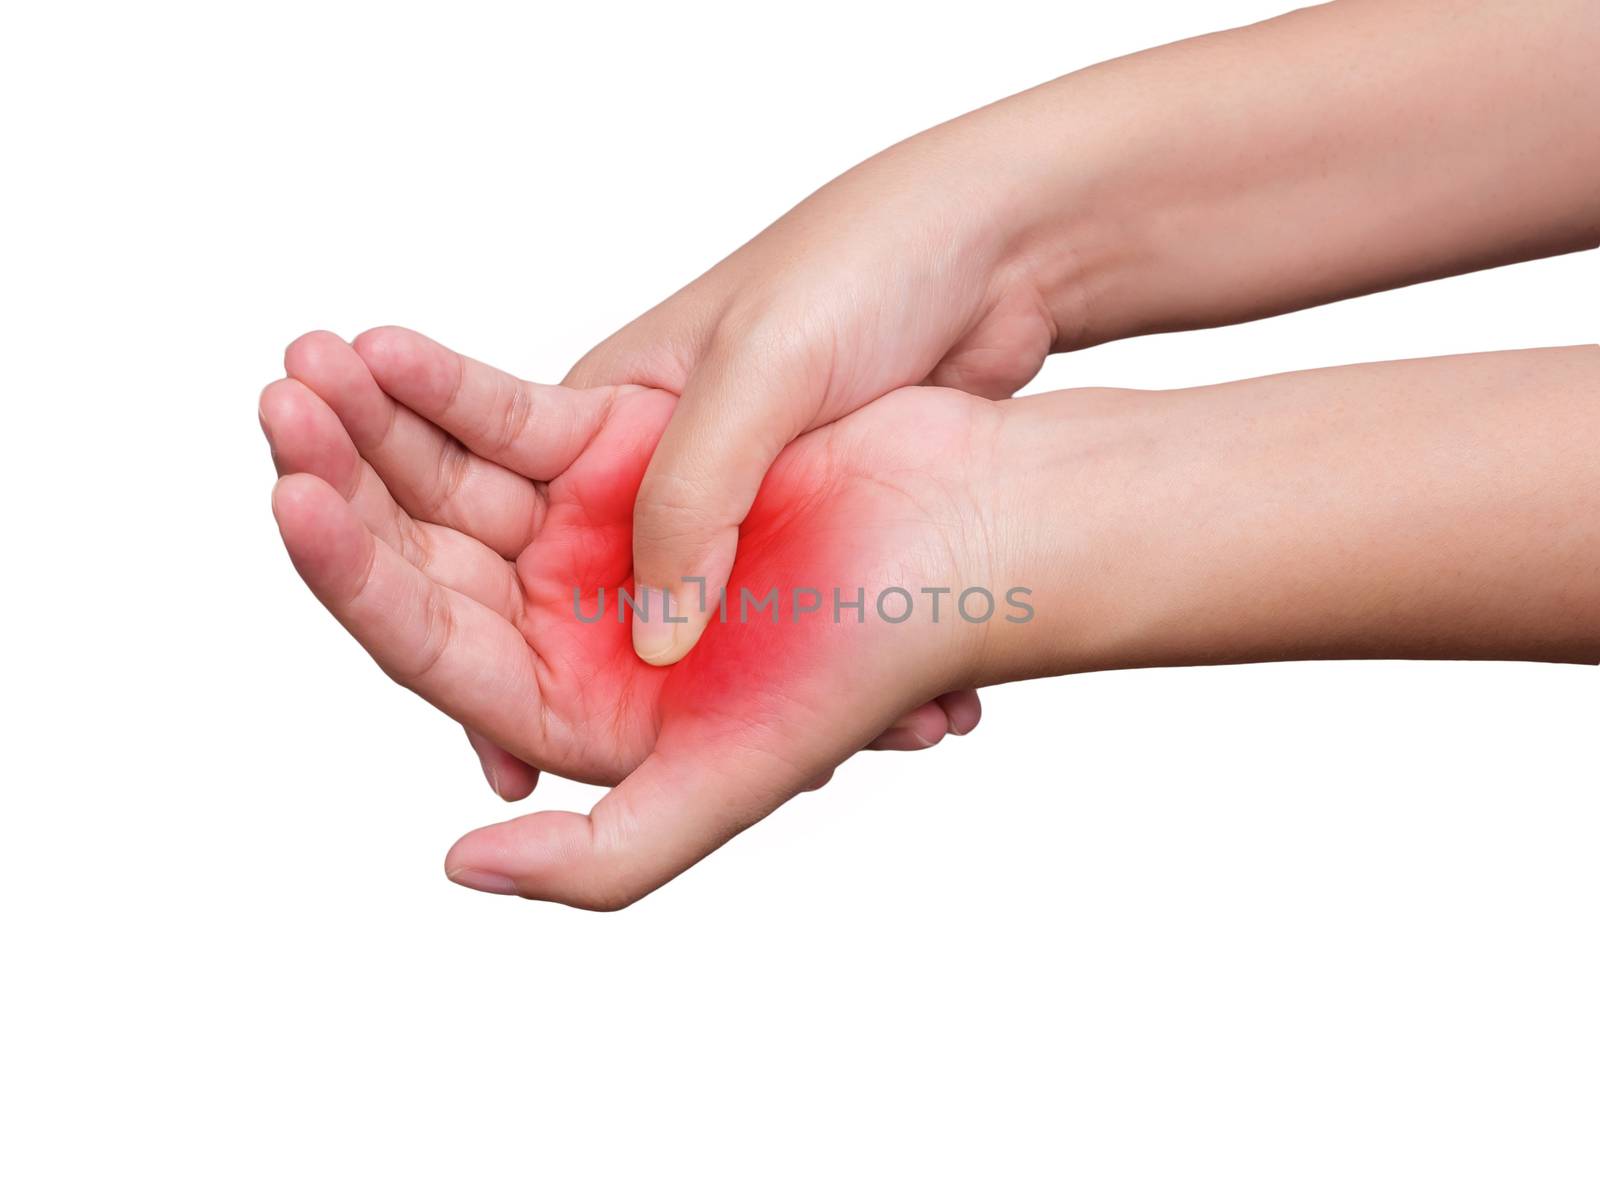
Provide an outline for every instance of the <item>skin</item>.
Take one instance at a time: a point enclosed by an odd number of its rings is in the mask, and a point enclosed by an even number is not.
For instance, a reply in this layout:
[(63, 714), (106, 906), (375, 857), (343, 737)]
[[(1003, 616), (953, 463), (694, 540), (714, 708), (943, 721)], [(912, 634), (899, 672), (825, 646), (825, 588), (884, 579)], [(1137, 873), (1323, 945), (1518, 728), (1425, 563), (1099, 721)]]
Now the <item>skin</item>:
[[(1589, 0), (1342, 0), (1250, 26), (1166, 46), (1080, 71), (935, 128), (888, 149), (825, 186), (721, 263), (592, 350), (566, 380), (577, 387), (631, 382), (681, 395), (636, 498), (633, 555), (639, 581), (668, 589), (687, 576), (727, 578), (743, 521), (770, 465), (790, 441), (908, 384), (948, 385), (987, 398), (1009, 397), (1035, 376), (1047, 354), (1143, 333), (1241, 321), (1411, 282), (1600, 245), (1600, 9)], [(640, 621), (633, 632), (640, 656), (670, 664), (690, 649), (701, 627)]]
[[(357, 338), (353, 346), (327, 332), (312, 332), (293, 342), (285, 353), (285, 379), (264, 394), (261, 410), (281, 470), (318, 474), (354, 501), (388, 544), (417, 560), (444, 557), (470, 576), (467, 595), (498, 599), (509, 591), (505, 576), (479, 548), (462, 545), (464, 536), (512, 561), (524, 550), (548, 502), (544, 489), (578, 454), (619, 396), (639, 389), (609, 387), (559, 391), (526, 382), (456, 354), (402, 329), (375, 329)], [(872, 750), (920, 750), (936, 744), (947, 734), (968, 734), (981, 719), (981, 705), (971, 689), (928, 700), (901, 716), (870, 743)], [(467, 734), (493, 791), (507, 800), (522, 799), (536, 786), (538, 770), (469, 725)], [(504, 426), (473, 426), (472, 415), (503, 408), (523, 416), (493, 419)], [(333, 420), (342, 421), (349, 436), (332, 435)], [(534, 441), (542, 447), (536, 454), (517, 449)], [(451, 480), (448, 489), (434, 482), (439, 473)], [(454, 397), (465, 404), (447, 416)], [(467, 448), (484, 447), (488, 458)]]
[[(986, 507), (971, 490), (991, 476), (974, 453), (999, 425), (990, 407), (955, 391), (911, 390), (852, 423), (816, 432), (779, 457), (744, 526), (744, 553), (731, 581), (731, 596), (780, 594), (778, 607), (744, 621), (715, 622), (694, 653), (668, 669), (644, 663), (633, 653), (629, 625), (616, 619), (618, 587), (631, 589), (631, 512), (640, 479), (676, 398), (648, 389), (579, 390), (522, 385), (407, 331), (384, 330), (350, 345), (312, 334), (324, 393), (287, 378), (264, 391), (260, 413), (281, 475), (273, 506), (294, 564), (315, 593), (391, 675), (526, 765), (615, 788), (590, 815), (545, 813), (465, 842), (451, 855), (451, 877), (475, 887), (609, 909), (630, 902), (802, 789), (817, 785), (852, 752), (909, 730), (929, 698), (962, 686), (980, 630), (952, 618), (889, 624), (870, 612), (838, 621), (793, 602), (794, 588), (857, 590), (988, 582), (985, 537), (965, 516)], [(487, 841), (519, 862), (515, 876), (475, 866)], [(977, 713), (951, 715), (937, 705), (926, 746), (959, 720), (969, 729)]]
[(571, 602), (630, 582), (631, 505), (675, 398), (645, 388), (587, 392), (520, 384), (404, 331), (388, 330), (334, 356), (347, 391), (324, 397), (291, 378), (265, 390), (261, 415), (281, 474), (273, 505), (290, 558), (313, 591), (393, 678), (533, 766), (614, 786), (589, 814), (537, 813), (467, 834), (446, 858), (450, 878), (469, 887), (602, 909), (630, 904), (811, 784), (928, 696), (1029, 676), (1133, 666), (1341, 656), (1519, 658), (1596, 663), (1600, 652), (1600, 347), (1529, 351), (1330, 369), (1167, 393), (1083, 390), (993, 404), (949, 389), (905, 389), (792, 443), (772, 466), (742, 530), (733, 586), (762, 594), (771, 586), (1031, 587), (1033, 622), (830, 621), (783, 611), (780, 622), (711, 623), (695, 651), (668, 668), (640, 662), (625, 623), (577, 621)]

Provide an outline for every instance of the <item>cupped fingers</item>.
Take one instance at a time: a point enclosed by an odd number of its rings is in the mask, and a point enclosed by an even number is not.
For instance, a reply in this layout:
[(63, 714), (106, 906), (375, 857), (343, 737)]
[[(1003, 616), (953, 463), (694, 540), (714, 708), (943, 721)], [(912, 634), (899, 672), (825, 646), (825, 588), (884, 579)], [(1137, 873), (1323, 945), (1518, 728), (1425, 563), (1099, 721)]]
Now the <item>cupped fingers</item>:
[(390, 677), (501, 746), (524, 758), (538, 758), (539, 697), (533, 652), (512, 624), (485, 606), (439, 584), (371, 534), (350, 505), (325, 480), (298, 473), (280, 479), (273, 493), (274, 512), (293, 564), (312, 591)]
[(581, 389), (531, 383), (456, 352), (416, 332), (398, 327), (379, 327), (356, 337), (353, 347), (384, 392), (404, 406), (453, 435), (472, 452), (528, 478), (548, 482), (563, 473), (590, 442), (608, 414), (616, 387)]
[(324, 400), (341, 422), (359, 454), (373, 467), (396, 501), (415, 518), (455, 528), (511, 560), (525, 548), (543, 520), (544, 498), (531, 480), (469, 451), (456, 438), (385, 393), (355, 349), (335, 335), (319, 330), (297, 339), (285, 352), (286, 372)]
[(372, 533), (442, 585), (473, 598), (514, 622), (519, 617), (521, 593), (513, 566), (487, 546), (453, 528), (414, 519), (397, 504), (373, 468), (359, 454), (346, 429), (324, 401), (298, 380), (284, 379), (269, 385), (262, 393), (259, 416), (280, 476), (304, 473), (321, 478), (340, 494)]

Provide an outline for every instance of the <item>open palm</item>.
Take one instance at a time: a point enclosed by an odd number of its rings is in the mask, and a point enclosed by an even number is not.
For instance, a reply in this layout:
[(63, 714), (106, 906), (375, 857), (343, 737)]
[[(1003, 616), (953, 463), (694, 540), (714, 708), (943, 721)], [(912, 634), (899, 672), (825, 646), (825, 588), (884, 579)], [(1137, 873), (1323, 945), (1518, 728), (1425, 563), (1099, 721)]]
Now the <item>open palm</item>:
[[(671, 668), (652, 668), (635, 657), (618, 590), (630, 588), (633, 498), (675, 398), (644, 388), (573, 389), (526, 384), (404, 330), (384, 329), (347, 344), (330, 334), (307, 335), (289, 348), (289, 377), (264, 392), (261, 413), (282, 476), (273, 501), (287, 549), (309, 586), (390, 675), (466, 725), (502, 795), (526, 795), (539, 769), (615, 787), (589, 814), (541, 813), (475, 832), (454, 847), (447, 866), (459, 883), (599, 908), (625, 904), (675, 874), (866, 745), (919, 748), (977, 721), (975, 697), (945, 691), (958, 684), (973, 629), (952, 620), (876, 621), (870, 599), (883, 587), (947, 583), (984, 558), (962, 515), (976, 427), (990, 420), (983, 404), (941, 389), (888, 399), (796, 442), (773, 469), (745, 523), (727, 610), (690, 656)], [(830, 611), (833, 591), (867, 597), (866, 614)], [(777, 605), (746, 613), (740, 599), (764, 600), (777, 588)]]

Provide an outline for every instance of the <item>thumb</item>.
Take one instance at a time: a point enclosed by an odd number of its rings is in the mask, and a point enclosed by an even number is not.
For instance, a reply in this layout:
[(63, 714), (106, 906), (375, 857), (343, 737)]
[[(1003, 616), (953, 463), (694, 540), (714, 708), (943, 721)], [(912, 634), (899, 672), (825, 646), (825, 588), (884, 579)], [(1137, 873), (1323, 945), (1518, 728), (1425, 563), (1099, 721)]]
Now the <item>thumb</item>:
[(735, 558), (739, 525), (746, 518), (766, 473), (788, 442), (811, 426), (821, 400), (804, 385), (810, 373), (797, 370), (747, 345), (731, 354), (713, 350), (692, 375), (657, 446), (636, 497), (633, 532), (634, 581), (639, 603), (633, 622), (633, 643), (638, 656), (653, 665), (675, 664), (694, 647), (717, 605), (716, 597), (727, 582)]
[(719, 755), (654, 753), (597, 803), (590, 814), (548, 811), (481, 828), (462, 837), (446, 856), (446, 873), (452, 881), (470, 888), (598, 910), (621, 909), (669, 881), (798, 792), (818, 774), (816, 768), (774, 771), (773, 756), (731, 749)]

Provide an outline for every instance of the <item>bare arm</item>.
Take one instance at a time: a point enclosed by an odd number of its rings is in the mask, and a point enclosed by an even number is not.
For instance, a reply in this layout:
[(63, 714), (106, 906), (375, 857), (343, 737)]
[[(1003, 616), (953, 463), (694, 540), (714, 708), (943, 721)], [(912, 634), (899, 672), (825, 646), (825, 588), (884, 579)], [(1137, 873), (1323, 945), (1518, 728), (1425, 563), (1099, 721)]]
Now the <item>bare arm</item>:
[[(591, 351), (568, 378), (575, 385), (651, 384), (681, 396), (637, 497), (633, 563), (640, 586), (677, 590), (689, 576), (724, 583), (736, 555), (737, 532), (768, 469), (788, 442), (900, 387), (929, 381), (989, 397), (1008, 397), (1027, 385), (1049, 353), (1156, 330), (1224, 324), (1455, 272), (1600, 244), (1600, 8), (1590, 0), (1343, 0), (1252, 26), (1166, 46), (1077, 72), (905, 140), (832, 181), (727, 259)], [(635, 623), (635, 647), (650, 663), (675, 663), (697, 640), (699, 624)]]
[(995, 501), (996, 545), (1010, 547), (1010, 575), (1036, 585), (1038, 619), (998, 631), (983, 671), (987, 679), (1115, 667), (1338, 657), (1467, 658), (1600, 662), (1600, 347), (1585, 346), (1339, 367), (1166, 393), (1069, 392), (1008, 403), (999, 457), (1015, 469)]
[(1065, 77), (955, 123), (944, 136), (1014, 143), (1033, 131), (1031, 205), (1019, 218), (1026, 258), (1037, 264), (1061, 349), (1157, 330), (1224, 324), (1432, 278), (1600, 245), (1600, 7), (1585, 0), (1342, 0), (1251, 26), (1161, 47)]

